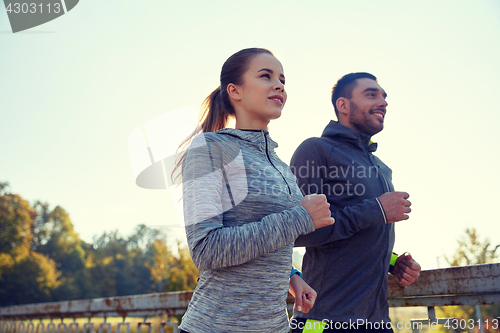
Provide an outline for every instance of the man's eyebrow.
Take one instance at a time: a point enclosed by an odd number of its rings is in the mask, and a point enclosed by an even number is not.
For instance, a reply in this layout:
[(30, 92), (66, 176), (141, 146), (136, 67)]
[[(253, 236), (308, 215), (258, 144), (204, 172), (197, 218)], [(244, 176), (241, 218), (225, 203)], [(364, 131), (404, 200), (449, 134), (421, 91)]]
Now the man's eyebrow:
[(363, 93), (371, 91), (373, 92), (377, 92), (382, 91), (384, 98), (387, 98), (387, 94), (383, 89), (373, 88), (366, 88), (363, 92)]
[[(266, 68), (263, 68), (257, 72), (266, 71), (272, 74), (274, 73), (274, 71), (270, 69)], [(282, 74), (280, 74), (280, 77), (284, 78), (286, 77)]]

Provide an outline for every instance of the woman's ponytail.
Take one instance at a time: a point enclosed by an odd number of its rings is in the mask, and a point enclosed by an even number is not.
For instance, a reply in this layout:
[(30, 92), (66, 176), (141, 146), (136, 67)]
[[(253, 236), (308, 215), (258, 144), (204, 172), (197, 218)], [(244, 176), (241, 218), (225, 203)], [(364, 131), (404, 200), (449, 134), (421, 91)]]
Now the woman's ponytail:
[(214, 132), (226, 127), (229, 119), (230, 114), (234, 113), (233, 109), (229, 110), (225, 106), (220, 87), (219, 85), (209, 96), (207, 96), (202, 104), (199, 119), (198, 127), (182, 142), (177, 150), (176, 164), (171, 175), (172, 181), (174, 182), (179, 179), (181, 175), (178, 171), (181, 167), (188, 147), (194, 137), (201, 133)]
[(221, 129), (226, 127), (230, 113), (234, 113), (231, 106), (231, 110), (227, 110), (227, 106), (224, 105), (223, 96), (220, 86), (214, 90), (204, 101), (201, 108), (200, 119), (200, 127), (202, 132), (214, 132)]

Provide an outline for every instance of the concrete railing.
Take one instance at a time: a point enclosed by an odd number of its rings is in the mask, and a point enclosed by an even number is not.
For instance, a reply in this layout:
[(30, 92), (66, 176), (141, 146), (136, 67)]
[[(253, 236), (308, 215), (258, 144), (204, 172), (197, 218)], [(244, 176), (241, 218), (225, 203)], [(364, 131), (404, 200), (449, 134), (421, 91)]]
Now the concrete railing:
[(400, 286), (394, 277), (390, 275), (389, 284), (389, 298), (390, 306), (395, 307), (422, 306), (474, 305), (500, 304), (500, 264), (488, 264), (482, 265), (456, 267), (441, 269), (422, 271), (418, 280), (410, 286), (406, 287)]
[[(75, 321), (76, 318), (89, 318), (89, 323), (83, 326), (82, 333), (89, 333), (94, 331), (94, 327), (90, 322), (90, 318), (97, 317), (104, 317), (104, 322), (100, 323), (95, 331), (102, 333), (106, 327), (106, 333), (110, 333), (110, 324), (106, 322), (106, 318), (117, 317), (123, 318), (123, 323), (119, 324), (117, 332), (120, 332), (120, 325), (127, 325), (127, 333), (130, 329), (130, 325), (124, 319), (132, 317), (141, 317), (145, 320), (137, 326), (145, 325), (151, 328), (151, 323), (147, 322), (147, 318), (158, 316), (166, 316), (168, 320), (160, 324), (160, 331), (165, 332), (165, 326), (173, 326), (173, 331), (177, 333), (177, 324), (170, 321), (171, 316), (181, 315), (185, 312), (192, 295), (192, 291), (186, 291), (104, 298), (11, 306), (0, 308), (0, 333), (56, 333), (56, 325), (51, 321), (46, 326), (42, 321), (34, 324), (33, 319), (61, 319), (61, 324), (57, 324), (57, 333), (81, 333)], [(500, 304), (500, 264), (483, 265), (459, 267), (422, 271), (420, 277), (413, 285), (404, 288), (398, 284), (397, 280), (391, 276), (389, 280), (389, 302), (391, 307), (408, 307), (423, 306), (429, 308), (429, 318), (419, 320), (440, 322), (435, 316), (434, 306)], [(287, 301), (290, 310), (293, 306), (293, 298), (290, 294)], [(68, 325), (62, 321), (66, 318), (72, 318), (73, 322)]]
[[(458, 331), (471, 327), (471, 322), (454, 318), (436, 318), (434, 306), (475, 305), (477, 319), (473, 321), (472, 327), (479, 327), (481, 333), (484, 332), (483, 325), (479, 325), (482, 321), (479, 305), (487, 305), (500, 304), (500, 264), (488, 264), (482, 265), (468, 266), (422, 271), (418, 280), (410, 286), (402, 287), (394, 276), (389, 277), (389, 303), (391, 307), (410, 307), (423, 306), (428, 308), (428, 318), (416, 319), (412, 320), (411, 328), (415, 332), (424, 326), (437, 328), (437, 325), (445, 325)], [(500, 328), (500, 318), (496, 318), (485, 326), (496, 329)]]

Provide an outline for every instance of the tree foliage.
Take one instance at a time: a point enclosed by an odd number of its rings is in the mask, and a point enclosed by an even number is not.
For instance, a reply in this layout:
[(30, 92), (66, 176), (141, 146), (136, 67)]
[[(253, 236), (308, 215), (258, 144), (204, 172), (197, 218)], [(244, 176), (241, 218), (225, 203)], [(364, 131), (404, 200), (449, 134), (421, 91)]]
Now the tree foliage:
[(169, 256), (167, 275), (167, 282), (163, 291), (192, 290), (196, 287), (196, 286), (199, 275), (199, 271), (195, 266), (191, 258), (189, 251), (187, 247), (181, 247), (178, 242), (178, 256)]
[(30, 231), (35, 213), (27, 201), (23, 199), (18, 195), (5, 192), (5, 184), (2, 188), (2, 195), (0, 195), (0, 217), (1, 221), (0, 236), (0, 253), (9, 255), (14, 260), (22, 259), (29, 254), (31, 240), (32, 236)]
[[(452, 258), (445, 257), (449, 265), (453, 267), (458, 266), (485, 264), (494, 263), (498, 256), (496, 252), (498, 246), (492, 246), (488, 239), (481, 241), (479, 236), (475, 228), (467, 228), (464, 235), (458, 241), (458, 246)], [(479, 332), (479, 326), (477, 322), (476, 306), (449, 306), (447, 307), (438, 307), (437, 310), (438, 317), (443, 318), (456, 318), (458, 321), (467, 322), (471, 319), (475, 321), (475, 326), (472, 330), (468, 328), (464, 331), (475, 332)], [(492, 320), (500, 316), (500, 305), (480, 305), (480, 311), (484, 322), (483, 326), (484, 332), (499, 332), (494, 327)], [(439, 329), (443, 332), (449, 332), (444, 328)]]
[(459, 246), (451, 259), (446, 257), (445, 258), (449, 265), (452, 267), (468, 265), (474, 265), (492, 263), (499, 257), (496, 252), (497, 246), (493, 247), (488, 239), (481, 242), (475, 228), (468, 228), (465, 230), (465, 234), (458, 242)]
[(30, 254), (22, 259), (17, 261), (10, 265), (2, 267), (3, 272), (0, 285), (0, 306), (16, 304), (45, 302), (52, 301), (52, 293), (60, 286), (61, 282), (59, 278), (61, 274), (56, 268), (56, 263), (52, 260), (41, 254), (32, 251)]
[(59, 278), (60, 274), (57, 270), (55, 262), (42, 254), (37, 253), (31, 250), (32, 235), (31, 230), (36, 213), (26, 200), (18, 195), (7, 192), (8, 184), (3, 182), (0, 186), (0, 305), (15, 304), (22, 303), (29, 299), (35, 302), (49, 301), (51, 293), (59, 286), (60, 282)]
[(165, 233), (142, 224), (137, 226), (132, 235), (124, 237), (116, 232), (104, 232), (90, 243), (82, 241), (73, 226), (69, 213), (59, 206), (52, 209), (48, 203), (37, 201), (32, 206), (20, 196), (9, 192), (9, 184), (0, 182), (0, 306), (42, 302), (141, 294), (159, 291), (177, 291), (194, 289), (199, 273), (192, 262), (187, 248), (178, 244), (175, 252), (168, 247)]

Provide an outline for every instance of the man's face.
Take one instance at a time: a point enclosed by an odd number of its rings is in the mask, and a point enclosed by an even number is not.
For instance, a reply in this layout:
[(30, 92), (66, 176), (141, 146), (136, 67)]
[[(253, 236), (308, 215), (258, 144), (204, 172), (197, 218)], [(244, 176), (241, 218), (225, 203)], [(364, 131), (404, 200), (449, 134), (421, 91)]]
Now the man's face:
[(356, 79), (357, 84), (352, 93), (352, 97), (349, 101), (348, 108), (348, 116), (346, 126), (356, 130), (360, 132), (371, 136), (379, 132), (383, 129), (387, 104), (386, 99), (387, 95), (384, 90), (380, 87), (376, 81), (368, 78)]

